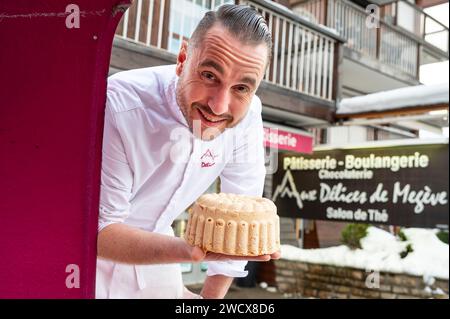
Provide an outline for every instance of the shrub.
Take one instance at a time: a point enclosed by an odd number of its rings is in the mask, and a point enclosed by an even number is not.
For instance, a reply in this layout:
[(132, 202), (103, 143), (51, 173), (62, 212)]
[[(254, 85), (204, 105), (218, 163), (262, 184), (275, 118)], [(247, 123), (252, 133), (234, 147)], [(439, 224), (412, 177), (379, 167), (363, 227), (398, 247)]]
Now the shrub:
[(449, 233), (448, 231), (440, 230), (436, 235), (441, 241), (447, 244), (448, 244)]
[(367, 228), (368, 230), (369, 225), (365, 224), (348, 224), (342, 231), (341, 235), (341, 239), (342, 243), (348, 246), (349, 248), (354, 249), (361, 248), (361, 245), (360, 240), (365, 237), (368, 233)]
[(400, 253), (400, 256), (402, 259), (406, 257), (408, 254), (413, 252), (414, 251), (411, 244), (408, 244), (405, 248), (405, 250)]
[(404, 230), (400, 230), (398, 234), (399, 235), (397, 235), (401, 242), (402, 241), (408, 241), (408, 239), (404, 232), (402, 231)]

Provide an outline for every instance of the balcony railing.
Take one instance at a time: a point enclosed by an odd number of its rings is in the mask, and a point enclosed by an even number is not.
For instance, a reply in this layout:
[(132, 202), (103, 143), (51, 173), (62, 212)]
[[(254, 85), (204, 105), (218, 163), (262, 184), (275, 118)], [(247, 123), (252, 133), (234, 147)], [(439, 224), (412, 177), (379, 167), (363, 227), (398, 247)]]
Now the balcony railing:
[(272, 33), (274, 45), (272, 63), (267, 71), (264, 79), (269, 82), (288, 89), (301, 92), (306, 94), (328, 100), (333, 100), (333, 84), (335, 60), (336, 39), (326, 35), (323, 31), (307, 27), (296, 17), (264, 1), (244, 1), (239, 3), (249, 5), (259, 11), (266, 20)]
[(425, 12), (419, 7), (407, 1), (396, 1), (384, 6), (384, 19), (392, 24), (394, 24), (414, 34), (430, 44), (449, 54), (449, 28)]
[(313, 96), (322, 99), (331, 101), (335, 99), (335, 75), (337, 40), (336, 35), (316, 25), (309, 24), (294, 14), (264, 0), (242, 0), (238, 1), (228, 0), (216, 1), (210, 0), (136, 0), (127, 11), (117, 29), (116, 36), (147, 46), (158, 48), (176, 54), (179, 49), (182, 40), (188, 40), (194, 29), (203, 16), (205, 12), (216, 8), (225, 3), (237, 3), (250, 5), (260, 12), (266, 19), (273, 35), (274, 45), (273, 58), (264, 78), (265, 81), (279, 87)]
[[(360, 10), (360, 8), (352, 3), (347, 1), (329, 1), (327, 9), (327, 26), (328, 26), (334, 29), (343, 37), (348, 40), (346, 44), (348, 47), (367, 55), (375, 58), (377, 55), (377, 28), (367, 28), (366, 24), (367, 14), (364, 10)], [(325, 4), (327, 2), (319, 1)]]
[[(314, 22), (325, 25), (336, 30), (338, 34), (347, 40), (346, 46), (354, 50), (388, 65), (392, 68), (399, 70), (413, 77), (418, 79), (418, 59), (421, 40), (437, 47), (448, 54), (448, 29), (443, 25), (416, 7), (401, 1), (384, 7), (384, 14), (378, 27), (367, 27), (366, 22), (368, 18), (368, 14), (365, 9), (347, 0), (307, 0), (297, 5), (294, 11), (301, 15), (312, 16)], [(412, 10), (414, 14), (410, 15), (409, 20), (405, 18), (404, 6)], [(412, 28), (407, 29), (405, 20), (409, 23)], [(414, 23), (420, 20), (422, 24)]]
[(226, 3), (234, 3), (234, 0), (135, 0), (132, 5), (125, 13), (116, 31), (116, 35), (128, 40), (144, 45), (166, 50), (172, 53), (177, 53), (182, 40), (188, 40), (195, 27), (205, 13), (210, 10), (215, 9)]
[(396, 68), (418, 79), (419, 73), (418, 57), (419, 55), (419, 43), (399, 32), (385, 23), (380, 23), (380, 36), (378, 57), (381, 62), (387, 64), (392, 68)]

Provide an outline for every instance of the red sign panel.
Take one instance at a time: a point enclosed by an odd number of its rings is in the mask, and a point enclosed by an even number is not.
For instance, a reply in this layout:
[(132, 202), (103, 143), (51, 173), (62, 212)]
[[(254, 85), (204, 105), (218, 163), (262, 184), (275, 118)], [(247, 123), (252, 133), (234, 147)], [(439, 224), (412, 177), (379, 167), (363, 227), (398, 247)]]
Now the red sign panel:
[(313, 137), (311, 136), (299, 134), (300, 133), (289, 132), (281, 129), (264, 127), (264, 146), (278, 149), (280, 150), (291, 151), (299, 153), (312, 154), (313, 150)]

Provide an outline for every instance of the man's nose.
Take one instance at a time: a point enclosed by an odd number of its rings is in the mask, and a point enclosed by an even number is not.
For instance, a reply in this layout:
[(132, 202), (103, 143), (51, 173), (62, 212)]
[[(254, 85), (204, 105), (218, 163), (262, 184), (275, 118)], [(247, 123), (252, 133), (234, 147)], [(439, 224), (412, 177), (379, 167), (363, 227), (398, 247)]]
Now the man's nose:
[(221, 89), (214, 92), (213, 93), (209, 100), (208, 105), (215, 115), (220, 115), (228, 113), (229, 109), (230, 100), (230, 96), (228, 90), (224, 89)]

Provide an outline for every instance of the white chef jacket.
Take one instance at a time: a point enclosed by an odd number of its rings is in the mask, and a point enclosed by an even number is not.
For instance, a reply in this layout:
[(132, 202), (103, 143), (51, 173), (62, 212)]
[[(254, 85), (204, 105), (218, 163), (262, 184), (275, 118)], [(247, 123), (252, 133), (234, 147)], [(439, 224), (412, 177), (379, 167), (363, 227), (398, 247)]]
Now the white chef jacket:
[[(194, 138), (176, 101), (177, 76), (175, 72), (175, 65), (138, 69), (116, 73), (108, 79), (103, 142), (99, 222), (98, 231), (114, 223), (122, 223), (148, 231), (173, 235), (171, 225), (175, 218), (187, 209), (220, 176), (222, 192), (262, 196), (265, 174), (261, 104), (259, 98), (255, 96), (245, 117), (235, 128), (229, 129), (210, 142)], [(97, 263), (97, 298), (131, 298), (136, 297), (177, 298), (182, 296), (181, 270), (178, 264), (162, 265), (125, 265), (98, 258)], [(207, 276), (221, 274), (232, 277), (246, 277), (245, 261), (208, 262)]]

